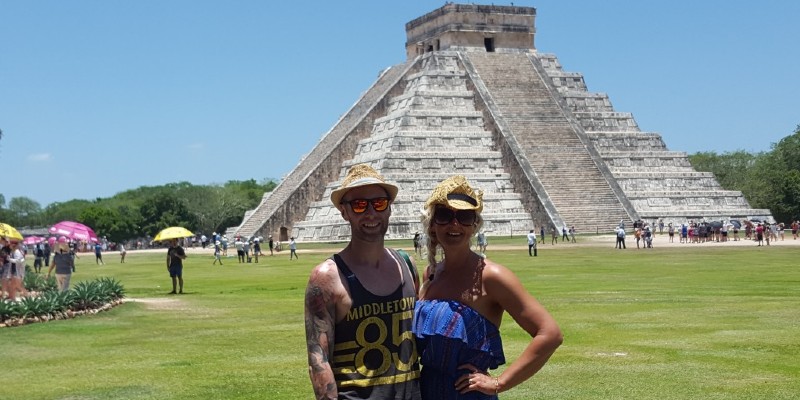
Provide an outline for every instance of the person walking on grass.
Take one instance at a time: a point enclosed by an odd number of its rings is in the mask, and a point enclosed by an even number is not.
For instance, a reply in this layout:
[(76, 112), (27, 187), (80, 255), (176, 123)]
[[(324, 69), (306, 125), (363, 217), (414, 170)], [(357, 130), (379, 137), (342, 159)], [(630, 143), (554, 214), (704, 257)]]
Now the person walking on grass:
[(222, 250), (221, 249), (221, 245), (220, 241), (216, 241), (215, 243), (214, 252), (214, 258), (215, 256), (214, 262), (211, 264), (215, 266), (218, 261), (221, 266), (223, 265), (221, 257)]
[(168, 249), (166, 262), (167, 264), (167, 269), (171, 278), (172, 284), (172, 291), (168, 294), (174, 294), (178, 293), (183, 294), (184, 281), (182, 276), (183, 262), (187, 257), (183, 248), (178, 243), (178, 239), (170, 239), (170, 246)]
[[(309, 376), (316, 399), (376, 399), (415, 400), (420, 399), (418, 352), (412, 334), (412, 315), (418, 289), (416, 268), (408, 257), (384, 246), (384, 238), (389, 226), (392, 201), (396, 198), (398, 187), (388, 183), (373, 169), (364, 163), (350, 168), (340, 187), (331, 193), (331, 201), (351, 227), (351, 240), (344, 249), (313, 268), (306, 288), (304, 307)], [(374, 307), (380, 308), (381, 312), (373, 313)]]
[(121, 259), (121, 263), (125, 263), (126, 251), (124, 244), (120, 243), (119, 246), (119, 250)]
[(260, 244), (261, 240), (257, 238), (255, 240), (254, 238), (253, 249), (253, 255), (255, 263), (259, 263), (259, 256), (263, 254), (261, 254), (261, 249)]
[(69, 287), (72, 273), (74, 270), (74, 259), (70, 256), (68, 246), (66, 242), (59, 242), (56, 246), (56, 252), (53, 258), (52, 264), (48, 270), (47, 275), (48, 279), (55, 268), (55, 270), (57, 285), (61, 292), (65, 292), (69, 290)]
[(98, 242), (99, 243), (95, 243), (94, 250), (96, 258), (96, 263), (99, 265), (105, 265), (102, 259), (102, 245)]
[(290, 254), (290, 260), (292, 260), (292, 257), (299, 259), (296, 252), (296, 242), (294, 237), (291, 237), (290, 240), (289, 244)]
[(536, 246), (537, 240), (535, 232), (532, 228), (528, 233), (527, 237), (529, 253), (529, 256), (537, 256), (537, 250)]

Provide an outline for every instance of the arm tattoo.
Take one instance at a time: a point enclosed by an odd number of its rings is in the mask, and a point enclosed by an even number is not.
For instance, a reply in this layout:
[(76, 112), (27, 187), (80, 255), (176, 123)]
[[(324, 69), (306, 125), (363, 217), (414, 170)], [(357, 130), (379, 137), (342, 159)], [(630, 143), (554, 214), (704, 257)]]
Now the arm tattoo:
[(329, 359), (333, 351), (334, 341), (334, 331), (333, 327), (335, 311), (334, 303), (321, 287), (317, 285), (309, 285), (306, 291), (305, 302), (305, 324), (308, 356), (309, 374), (317, 399), (337, 398), (338, 393)]

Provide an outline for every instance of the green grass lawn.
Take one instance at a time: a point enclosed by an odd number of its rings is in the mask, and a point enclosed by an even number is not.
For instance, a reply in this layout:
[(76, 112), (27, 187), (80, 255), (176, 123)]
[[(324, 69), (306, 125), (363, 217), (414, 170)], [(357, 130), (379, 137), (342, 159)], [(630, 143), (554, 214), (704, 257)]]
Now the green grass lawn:
[[(798, 247), (738, 248), (694, 246), (621, 251), (608, 247), (575, 247), (543, 252), (536, 258), (528, 257), (526, 246), (512, 251), (492, 251), (491, 246), (502, 241), (491, 241), (488, 257), (515, 270), (525, 286), (556, 316), (566, 340), (543, 370), (529, 381), (501, 395), (502, 399), (800, 399), (800, 272), (798, 268)], [(185, 266), (186, 295), (172, 295), (163, 254), (128, 253), (128, 264), (119, 264), (115, 253), (106, 254), (107, 266), (96, 266), (90, 254), (79, 259), (73, 282), (111, 275), (123, 283), (130, 301), (110, 311), (69, 320), (0, 329), (0, 361), (3, 365), (0, 399), (303, 399), (313, 397), (307, 375), (302, 309), (304, 289), (310, 269), (327, 255), (300, 253), (300, 260), (289, 261), (287, 251), (262, 259), (260, 264), (237, 264), (235, 258), (226, 259), (223, 267), (210, 265), (214, 258), (190, 252)], [(507, 315), (502, 326), (506, 358), (511, 363), (530, 339)], [(524, 239), (515, 237), (507, 243), (520, 244)]]

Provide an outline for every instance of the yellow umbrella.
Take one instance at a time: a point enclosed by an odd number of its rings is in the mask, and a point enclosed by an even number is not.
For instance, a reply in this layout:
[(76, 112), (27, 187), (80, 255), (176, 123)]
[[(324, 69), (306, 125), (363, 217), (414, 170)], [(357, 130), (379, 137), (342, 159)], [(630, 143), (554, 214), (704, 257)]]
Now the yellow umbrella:
[(194, 236), (192, 232), (182, 227), (169, 227), (162, 230), (155, 236), (154, 241), (163, 241), (173, 239), (189, 237)]
[(12, 239), (23, 240), (23, 236), (13, 227), (5, 223), (0, 222), (0, 236), (4, 237), (8, 239)]

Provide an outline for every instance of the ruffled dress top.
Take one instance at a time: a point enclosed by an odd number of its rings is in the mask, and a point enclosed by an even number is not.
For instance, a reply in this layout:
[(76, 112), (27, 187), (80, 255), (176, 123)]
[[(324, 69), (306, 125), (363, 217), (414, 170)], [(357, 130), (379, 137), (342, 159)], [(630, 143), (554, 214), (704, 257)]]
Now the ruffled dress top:
[(461, 395), (455, 389), (455, 381), (462, 375), (470, 373), (467, 369), (458, 370), (458, 366), (470, 363), (483, 372), (494, 369), (505, 362), (499, 328), (472, 308), (460, 302), (452, 300), (417, 300), (413, 322), (413, 331), (416, 339), (422, 367), (421, 376), (422, 400), (454, 399), (497, 399), (497, 395), (488, 395), (474, 391)]

